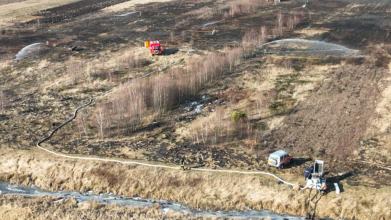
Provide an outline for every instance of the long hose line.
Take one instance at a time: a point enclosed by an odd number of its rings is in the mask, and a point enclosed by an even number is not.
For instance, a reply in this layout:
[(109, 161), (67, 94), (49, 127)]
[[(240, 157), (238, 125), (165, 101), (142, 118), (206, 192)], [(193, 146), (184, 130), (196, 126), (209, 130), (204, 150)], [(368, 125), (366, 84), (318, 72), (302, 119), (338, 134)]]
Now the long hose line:
[[(117, 86), (97, 96), (90, 98), (88, 102), (78, 107), (74, 111), (74, 115), (68, 120), (63, 123), (53, 130), (51, 132), (48, 136), (38, 142), (36, 146), (41, 149), (52, 154), (62, 157), (75, 159), (86, 160), (98, 161), (113, 162), (125, 164), (132, 164), (144, 166), (163, 168), (170, 169), (179, 169), (179, 167), (174, 166), (160, 165), (154, 164), (144, 163), (133, 161), (125, 161), (114, 159), (109, 159), (94, 157), (89, 157), (73, 156), (60, 153), (50, 150), (41, 146), (41, 144), (47, 141), (60, 129), (66, 125), (74, 120), (77, 116), (78, 111), (83, 108), (90, 105), (94, 100), (104, 96), (112, 92), (121, 86)], [(210, 172), (238, 173), (241, 174), (259, 174), (268, 175), (273, 177), (285, 184), (293, 186), (296, 184), (284, 180), (274, 174), (268, 172), (258, 171), (248, 171), (226, 170), (209, 169), (195, 168), (190, 169), (192, 170)], [(132, 80), (125, 83), (125, 85), (134, 82), (151, 75), (157, 72), (162, 71), (166, 69), (175, 64), (175, 60), (164, 67), (160, 69), (155, 70), (142, 76)], [(195, 50), (188, 50), (186, 54), (180, 59), (182, 59), (189, 55), (189, 54)]]

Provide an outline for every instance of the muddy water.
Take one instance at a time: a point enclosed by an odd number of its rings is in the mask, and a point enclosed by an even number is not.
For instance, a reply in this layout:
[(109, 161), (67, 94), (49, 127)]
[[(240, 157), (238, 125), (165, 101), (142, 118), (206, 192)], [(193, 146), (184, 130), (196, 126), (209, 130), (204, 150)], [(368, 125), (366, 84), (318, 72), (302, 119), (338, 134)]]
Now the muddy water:
[(8, 194), (25, 196), (29, 197), (40, 196), (46, 196), (59, 197), (60, 199), (52, 202), (56, 203), (60, 202), (64, 199), (69, 199), (76, 198), (80, 204), (85, 201), (95, 201), (104, 204), (114, 204), (135, 207), (150, 207), (158, 205), (162, 208), (162, 215), (171, 210), (180, 213), (190, 213), (195, 216), (216, 216), (226, 218), (232, 218), (253, 219), (266, 218), (268, 217), (273, 220), (301, 220), (305, 218), (303, 217), (284, 215), (280, 215), (268, 210), (256, 211), (257, 210), (239, 211), (216, 211), (194, 210), (180, 203), (172, 202), (164, 200), (159, 200), (131, 197), (121, 196), (110, 194), (96, 194), (91, 191), (84, 193), (65, 191), (61, 191), (53, 192), (42, 190), (34, 186), (28, 187), (20, 185), (16, 185), (5, 182), (0, 182), (0, 190), (3, 195)]

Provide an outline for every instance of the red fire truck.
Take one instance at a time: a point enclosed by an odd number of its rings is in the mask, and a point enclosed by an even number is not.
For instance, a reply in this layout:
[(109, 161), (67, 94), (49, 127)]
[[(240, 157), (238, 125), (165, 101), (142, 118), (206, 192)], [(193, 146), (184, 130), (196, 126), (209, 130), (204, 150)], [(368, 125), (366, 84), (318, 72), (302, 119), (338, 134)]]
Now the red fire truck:
[(145, 42), (145, 47), (149, 49), (152, 55), (158, 55), (163, 54), (163, 50), (164, 50), (163, 46), (158, 42), (160, 41), (145, 41), (144, 44)]

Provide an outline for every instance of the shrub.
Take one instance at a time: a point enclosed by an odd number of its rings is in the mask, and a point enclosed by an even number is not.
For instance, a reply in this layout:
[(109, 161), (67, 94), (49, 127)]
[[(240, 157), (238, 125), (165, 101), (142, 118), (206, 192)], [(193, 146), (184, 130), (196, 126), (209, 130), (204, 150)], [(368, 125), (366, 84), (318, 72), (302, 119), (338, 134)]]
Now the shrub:
[(234, 112), (231, 117), (231, 121), (236, 123), (239, 122), (243, 122), (247, 120), (247, 116), (246, 112), (242, 111), (234, 111)]

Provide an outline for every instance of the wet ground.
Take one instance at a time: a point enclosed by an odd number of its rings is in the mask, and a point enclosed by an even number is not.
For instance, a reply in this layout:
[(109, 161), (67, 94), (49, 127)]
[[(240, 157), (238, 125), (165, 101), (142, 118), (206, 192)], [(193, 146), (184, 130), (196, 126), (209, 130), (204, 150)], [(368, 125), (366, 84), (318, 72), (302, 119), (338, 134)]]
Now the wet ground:
[(157, 200), (145, 198), (120, 196), (111, 194), (100, 194), (98, 195), (91, 191), (85, 192), (86, 193), (63, 191), (53, 192), (41, 190), (33, 185), (30, 187), (19, 185), (10, 184), (6, 182), (0, 182), (0, 192), (3, 196), (8, 194), (28, 197), (45, 196), (53, 197), (53, 203), (61, 203), (65, 199), (77, 199), (79, 205), (86, 201), (94, 201), (105, 205), (114, 204), (123, 206), (140, 207), (142, 208), (156, 206), (160, 206), (162, 210), (162, 216), (169, 211), (185, 214), (189, 213), (195, 216), (204, 216), (202, 217), (213, 216), (234, 219), (251, 219), (268, 218), (272, 220), (300, 220), (304, 219), (303, 217), (284, 215), (280, 215), (268, 210), (256, 211), (257, 210), (237, 211), (215, 211), (193, 210), (183, 204), (164, 200)]

